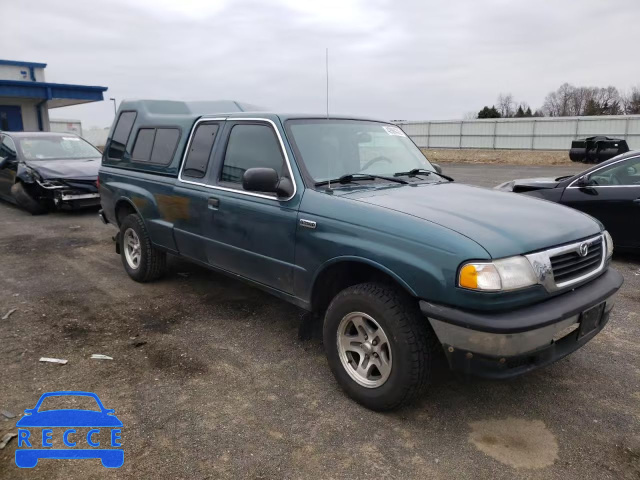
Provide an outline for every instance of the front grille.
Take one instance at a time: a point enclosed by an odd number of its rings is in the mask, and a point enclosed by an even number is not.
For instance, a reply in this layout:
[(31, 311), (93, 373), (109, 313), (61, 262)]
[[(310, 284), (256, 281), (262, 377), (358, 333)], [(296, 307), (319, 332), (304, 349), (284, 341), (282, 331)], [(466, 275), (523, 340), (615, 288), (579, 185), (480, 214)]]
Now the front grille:
[(598, 269), (601, 265), (603, 253), (603, 244), (602, 236), (589, 243), (587, 256), (580, 256), (579, 252), (573, 251), (550, 257), (550, 260), (554, 278), (556, 285), (574, 280), (590, 273)]

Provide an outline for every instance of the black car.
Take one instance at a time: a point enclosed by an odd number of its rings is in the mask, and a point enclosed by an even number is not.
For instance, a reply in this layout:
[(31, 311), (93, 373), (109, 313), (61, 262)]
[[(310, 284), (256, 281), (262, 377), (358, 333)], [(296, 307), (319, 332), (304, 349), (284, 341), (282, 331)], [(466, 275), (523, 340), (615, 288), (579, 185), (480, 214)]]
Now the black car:
[(506, 182), (494, 188), (521, 193), (560, 203), (572, 207), (593, 216), (602, 222), (613, 238), (616, 248), (628, 250), (640, 250), (640, 151), (626, 153), (599, 164), (581, 173), (557, 178), (545, 178), (523, 179)]
[(100, 200), (97, 185), (97, 180), (102, 153), (85, 140), (75, 134), (43, 132), (0, 132), (0, 198), (15, 203), (34, 215), (44, 213), (53, 209), (68, 208), (72, 209), (84, 207), (99, 206)]

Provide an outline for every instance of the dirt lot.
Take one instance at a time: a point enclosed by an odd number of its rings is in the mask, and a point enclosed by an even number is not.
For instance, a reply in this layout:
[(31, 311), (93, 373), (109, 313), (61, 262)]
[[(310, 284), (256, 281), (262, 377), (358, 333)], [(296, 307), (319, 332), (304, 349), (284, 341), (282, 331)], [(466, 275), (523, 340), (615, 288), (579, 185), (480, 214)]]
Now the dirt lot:
[[(461, 163), (484, 164), (533, 165), (550, 166), (571, 166), (576, 164), (570, 160), (567, 151), (518, 150), (492, 150), (470, 149), (421, 149), (431, 161), (437, 163)], [(590, 165), (577, 164), (581, 166), (582, 171)]]
[[(203, 269), (173, 259), (167, 277), (154, 284), (139, 285), (128, 278), (112, 248), (113, 227), (101, 225), (94, 212), (33, 217), (9, 205), (0, 202), (0, 317), (13, 308), (18, 308), (8, 319), (0, 320), (0, 409), (18, 414), (34, 405), (43, 391), (83, 390), (97, 393), (108, 408), (113, 408), (123, 423), (124, 466), (118, 470), (105, 470), (98, 460), (42, 460), (34, 470), (18, 470), (13, 461), (17, 438), (0, 451), (0, 479), (205, 478), (347, 478), (640, 479), (640, 261), (616, 255), (614, 263), (626, 279), (608, 327), (588, 345), (555, 365), (508, 382), (468, 380), (444, 372), (418, 404), (395, 413), (379, 414), (366, 410), (345, 397), (330, 374), (319, 338), (301, 341), (298, 336), (303, 312), (262, 292)], [(563, 175), (564, 169), (447, 165), (444, 170), (458, 180), (490, 186), (520, 176)], [(15, 419), (6, 421), (0, 414), (0, 436), (15, 430)], [(69, 359), (69, 364), (62, 366), (38, 362), (41, 356)], [(113, 360), (90, 360), (93, 353), (112, 355)]]

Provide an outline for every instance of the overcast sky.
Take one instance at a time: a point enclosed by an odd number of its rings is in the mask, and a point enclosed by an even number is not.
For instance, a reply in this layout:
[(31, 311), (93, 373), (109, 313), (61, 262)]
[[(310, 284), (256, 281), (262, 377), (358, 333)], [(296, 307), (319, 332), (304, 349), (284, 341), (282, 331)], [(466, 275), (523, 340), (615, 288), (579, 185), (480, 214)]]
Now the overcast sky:
[(631, 0), (271, 0), (7, 0), (1, 5), (0, 58), (48, 63), (46, 81), (108, 86), (105, 102), (51, 110), (51, 118), (79, 118), (85, 127), (110, 125), (114, 110), (107, 98), (210, 99), (233, 99), (263, 106), (276, 111), (325, 112), (325, 48), (329, 47), (330, 112), (388, 119), (456, 119), (493, 103), (500, 92), (510, 93), (535, 108), (541, 105), (546, 94), (566, 81), (577, 85), (614, 86), (624, 90), (640, 83), (640, 0)]

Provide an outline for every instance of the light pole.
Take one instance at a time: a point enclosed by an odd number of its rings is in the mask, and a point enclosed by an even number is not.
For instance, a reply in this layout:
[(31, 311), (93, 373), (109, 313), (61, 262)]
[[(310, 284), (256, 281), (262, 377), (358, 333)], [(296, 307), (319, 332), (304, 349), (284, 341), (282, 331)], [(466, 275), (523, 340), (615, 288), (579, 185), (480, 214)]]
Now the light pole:
[(116, 102), (116, 99), (115, 98), (111, 98), (109, 99), (113, 102), (114, 112), (114, 117), (117, 113)]

